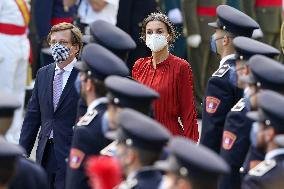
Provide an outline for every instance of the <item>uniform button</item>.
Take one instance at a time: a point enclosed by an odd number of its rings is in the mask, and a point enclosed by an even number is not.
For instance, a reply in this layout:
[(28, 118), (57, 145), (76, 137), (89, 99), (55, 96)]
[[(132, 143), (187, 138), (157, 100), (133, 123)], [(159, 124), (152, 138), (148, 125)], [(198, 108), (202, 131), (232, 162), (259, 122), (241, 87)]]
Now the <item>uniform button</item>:
[(202, 22), (204, 21), (204, 18), (202, 17), (201, 16), (199, 20)]
[(265, 13), (268, 11), (264, 8), (262, 8), (262, 12)]
[(138, 25), (140, 27), (142, 27), (142, 22), (139, 22)]

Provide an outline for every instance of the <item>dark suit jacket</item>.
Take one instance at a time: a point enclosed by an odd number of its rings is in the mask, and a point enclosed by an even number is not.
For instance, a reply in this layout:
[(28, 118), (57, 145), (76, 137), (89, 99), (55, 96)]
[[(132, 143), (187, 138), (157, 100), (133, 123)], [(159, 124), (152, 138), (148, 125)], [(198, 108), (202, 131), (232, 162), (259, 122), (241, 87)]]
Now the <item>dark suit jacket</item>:
[(88, 182), (88, 178), (85, 173), (85, 165), (86, 161), (90, 156), (95, 155), (99, 155), (101, 150), (112, 142), (106, 138), (105, 138), (104, 134), (102, 130), (102, 118), (106, 110), (106, 104), (99, 104), (95, 109), (99, 112), (94, 119), (86, 126), (81, 126), (75, 127), (74, 131), (74, 135), (72, 143), (71, 149), (75, 149), (78, 150), (84, 154), (83, 160), (77, 168), (71, 168), (70, 163), (74, 157), (69, 156), (69, 164), (67, 165), (66, 182), (66, 189), (78, 189), (76, 188), (85, 189), (91, 189)]
[(41, 126), (41, 129), (38, 137), (39, 139), (36, 156), (37, 163), (41, 164), (42, 162), (45, 147), (49, 138), (51, 130), (53, 129), (54, 150), (59, 168), (65, 169), (66, 165), (66, 161), (65, 160), (68, 156), (71, 144), (73, 132), (72, 128), (75, 124), (78, 99), (79, 98), (74, 86), (74, 82), (77, 76), (78, 72), (75, 68), (72, 71), (64, 88), (56, 110), (54, 112), (53, 103), (53, 81), (55, 69), (55, 63), (54, 63), (40, 69), (37, 74), (32, 96), (29, 102), (20, 137), (20, 144), (26, 149), (27, 155), (30, 155), (32, 149), (35, 142), (38, 131)]

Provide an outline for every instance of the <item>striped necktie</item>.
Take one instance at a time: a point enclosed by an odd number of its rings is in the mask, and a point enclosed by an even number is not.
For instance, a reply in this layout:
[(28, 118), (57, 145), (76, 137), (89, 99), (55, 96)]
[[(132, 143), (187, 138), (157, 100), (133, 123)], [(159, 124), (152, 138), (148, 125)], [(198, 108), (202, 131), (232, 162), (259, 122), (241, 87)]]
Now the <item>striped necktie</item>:
[(56, 74), (54, 78), (53, 85), (53, 99), (54, 111), (56, 110), (60, 97), (62, 93), (63, 87), (63, 74), (65, 70), (61, 69), (56, 73)]

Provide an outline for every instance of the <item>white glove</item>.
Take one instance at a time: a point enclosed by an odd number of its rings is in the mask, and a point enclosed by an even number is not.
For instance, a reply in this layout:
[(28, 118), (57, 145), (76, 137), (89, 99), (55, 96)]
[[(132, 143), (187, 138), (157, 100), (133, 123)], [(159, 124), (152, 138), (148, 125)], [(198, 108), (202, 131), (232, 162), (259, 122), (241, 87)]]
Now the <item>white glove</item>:
[(180, 9), (176, 8), (173, 9), (172, 9), (168, 12), (168, 16), (172, 23), (175, 24), (181, 24), (183, 21), (183, 17), (181, 12)]
[(253, 31), (252, 38), (254, 39), (258, 39), (263, 37), (263, 33), (261, 29), (259, 28), (260, 29), (256, 29)]
[(201, 42), (201, 36), (199, 34), (196, 34), (188, 36), (186, 40), (187, 40), (188, 47), (189, 46), (195, 48), (199, 47), (199, 46)]

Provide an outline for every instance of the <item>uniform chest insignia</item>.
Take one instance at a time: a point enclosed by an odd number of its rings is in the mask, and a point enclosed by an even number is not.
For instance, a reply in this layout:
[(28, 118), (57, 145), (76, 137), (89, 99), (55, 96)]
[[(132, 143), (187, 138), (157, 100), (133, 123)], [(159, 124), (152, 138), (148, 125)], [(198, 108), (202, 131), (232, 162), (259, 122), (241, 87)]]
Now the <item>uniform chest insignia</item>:
[(69, 163), (70, 168), (75, 169), (79, 168), (85, 156), (85, 153), (78, 149), (74, 148), (72, 148), (70, 152)]
[(88, 112), (81, 118), (77, 124), (77, 126), (86, 126), (95, 118), (98, 113), (96, 110), (94, 110), (89, 112)]
[(115, 155), (118, 142), (116, 141), (115, 141), (111, 143), (110, 144), (100, 151), (101, 156), (102, 155), (109, 156), (113, 156)]
[(133, 180), (128, 180), (123, 182), (116, 188), (114, 189), (130, 189), (136, 186), (138, 183), (137, 179), (131, 179)]
[(254, 168), (249, 171), (249, 175), (254, 176), (260, 176), (258, 177), (262, 176), (271, 170), (276, 166), (276, 161), (274, 160), (265, 160), (260, 163)]
[(230, 70), (230, 66), (228, 64), (224, 64), (226, 65), (223, 65), (216, 71), (211, 75), (217, 77), (222, 77)]
[(212, 96), (207, 96), (206, 99), (206, 111), (209, 113), (215, 113), (218, 108), (219, 105), (221, 101), (217, 98)]
[(233, 133), (228, 131), (224, 131), (223, 135), (222, 146), (225, 150), (230, 150), (232, 147), (234, 143), (237, 138), (237, 136)]
[(238, 104), (235, 104), (231, 110), (231, 111), (235, 111), (239, 112), (243, 110), (245, 106), (245, 101), (244, 100), (246, 99), (242, 98), (236, 103)]

